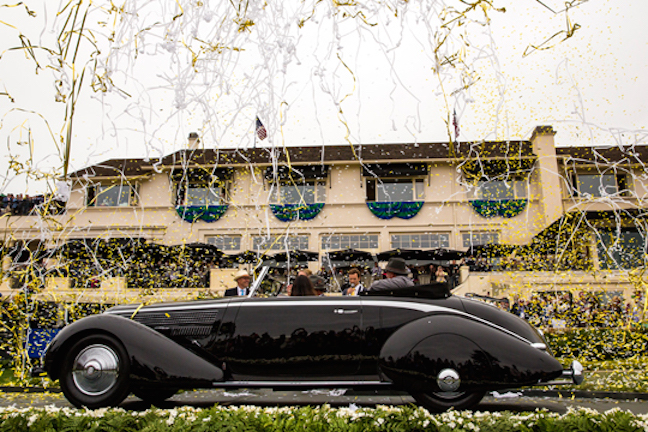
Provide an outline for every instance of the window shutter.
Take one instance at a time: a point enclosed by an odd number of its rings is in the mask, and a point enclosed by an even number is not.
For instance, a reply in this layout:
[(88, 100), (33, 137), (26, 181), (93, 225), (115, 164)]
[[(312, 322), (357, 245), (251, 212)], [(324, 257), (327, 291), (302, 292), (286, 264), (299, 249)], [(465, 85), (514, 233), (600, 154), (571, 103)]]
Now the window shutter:
[(373, 179), (367, 179), (366, 182), (366, 201), (372, 202), (376, 200), (376, 181)]
[(96, 204), (96, 186), (92, 185), (87, 187), (87, 199), (86, 204), (89, 206), (95, 206)]

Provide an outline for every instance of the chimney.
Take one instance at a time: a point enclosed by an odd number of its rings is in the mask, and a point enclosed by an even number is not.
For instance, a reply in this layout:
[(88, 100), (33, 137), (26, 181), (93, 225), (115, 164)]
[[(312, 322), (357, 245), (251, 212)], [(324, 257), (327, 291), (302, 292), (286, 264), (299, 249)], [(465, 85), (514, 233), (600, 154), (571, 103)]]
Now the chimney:
[(192, 150), (197, 150), (199, 147), (200, 140), (197, 132), (191, 132), (188, 138), (187, 149)]

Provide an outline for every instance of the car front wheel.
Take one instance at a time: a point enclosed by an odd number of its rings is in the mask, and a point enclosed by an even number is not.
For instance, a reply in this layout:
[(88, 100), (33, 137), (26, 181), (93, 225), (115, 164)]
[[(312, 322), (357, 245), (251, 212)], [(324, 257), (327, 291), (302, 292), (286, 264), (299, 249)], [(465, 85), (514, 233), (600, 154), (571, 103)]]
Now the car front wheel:
[(120, 342), (112, 336), (101, 334), (85, 336), (73, 345), (63, 360), (60, 381), (61, 388), (68, 401), (77, 407), (86, 407), (92, 409), (110, 406), (116, 406), (124, 400), (129, 393), (129, 382), (128, 378), (130, 366), (126, 350)]
[(462, 410), (471, 408), (477, 405), (482, 399), (485, 394), (485, 391), (475, 391), (473, 392), (440, 392), (420, 393), (412, 394), (417, 403), (431, 412), (444, 412), (451, 408), (458, 410)]

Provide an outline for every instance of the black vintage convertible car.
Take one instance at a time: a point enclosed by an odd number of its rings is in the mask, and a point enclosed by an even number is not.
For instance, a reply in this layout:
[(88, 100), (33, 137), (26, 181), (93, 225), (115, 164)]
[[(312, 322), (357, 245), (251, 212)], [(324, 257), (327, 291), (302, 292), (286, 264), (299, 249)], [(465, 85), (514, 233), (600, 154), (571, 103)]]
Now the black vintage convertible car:
[(169, 398), (180, 389), (207, 388), (391, 388), (409, 392), (416, 401), (430, 410), (463, 409), (476, 405), (487, 391), (542, 384), (581, 383), (583, 378), (581, 365), (575, 361), (566, 371), (551, 354), (541, 334), (524, 320), (484, 303), (451, 295), (444, 285), (419, 286), (411, 289), (357, 297), (282, 297), (254, 298), (254, 291), (268, 269), (263, 269), (249, 297), (137, 306), (117, 306), (103, 313), (82, 319), (65, 327), (50, 344), (44, 357), (44, 369), (52, 379), (58, 379), (66, 397), (73, 405), (93, 408), (118, 405), (130, 393), (153, 403)]

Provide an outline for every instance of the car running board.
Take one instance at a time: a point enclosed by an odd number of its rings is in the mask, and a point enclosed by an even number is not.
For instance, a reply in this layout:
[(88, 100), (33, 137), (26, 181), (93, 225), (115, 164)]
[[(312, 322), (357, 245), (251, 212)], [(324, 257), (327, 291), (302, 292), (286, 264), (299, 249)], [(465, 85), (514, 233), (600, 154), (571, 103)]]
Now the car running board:
[(299, 388), (340, 388), (363, 387), (378, 387), (383, 388), (392, 386), (394, 383), (381, 381), (225, 381), (221, 382), (212, 382), (214, 388)]

